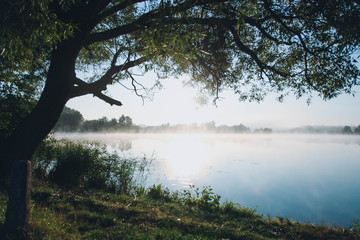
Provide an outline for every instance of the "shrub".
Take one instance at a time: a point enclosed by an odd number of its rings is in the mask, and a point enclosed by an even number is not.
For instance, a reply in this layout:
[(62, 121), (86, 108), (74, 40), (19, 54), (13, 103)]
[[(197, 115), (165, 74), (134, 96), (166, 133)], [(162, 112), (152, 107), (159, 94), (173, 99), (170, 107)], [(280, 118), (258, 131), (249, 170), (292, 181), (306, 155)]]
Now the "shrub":
[(129, 193), (134, 190), (137, 185), (142, 183), (146, 180), (146, 176), (150, 168), (151, 161), (144, 156), (143, 158), (129, 157), (128, 158), (120, 157), (116, 151), (110, 153), (105, 146), (94, 142), (73, 142), (65, 139), (57, 140), (53, 138), (49, 138), (41, 144), (34, 156), (34, 175), (39, 178), (47, 179), (61, 186), (106, 189), (116, 192)]

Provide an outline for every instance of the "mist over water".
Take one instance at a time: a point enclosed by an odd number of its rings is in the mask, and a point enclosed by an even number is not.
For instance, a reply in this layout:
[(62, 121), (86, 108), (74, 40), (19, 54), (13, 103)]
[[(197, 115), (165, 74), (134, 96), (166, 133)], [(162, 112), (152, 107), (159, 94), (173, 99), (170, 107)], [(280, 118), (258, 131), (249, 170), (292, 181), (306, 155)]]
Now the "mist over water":
[(147, 186), (160, 183), (172, 190), (186, 189), (191, 183), (199, 187), (211, 185), (216, 193), (220, 194), (223, 201), (230, 201), (240, 203), (243, 207), (256, 208), (258, 213), (273, 217), (280, 216), (303, 222), (332, 225), (350, 226), (355, 218), (360, 220), (360, 135), (340, 135), (270, 134), (266, 135), (250, 134), (151, 134), (91, 133), (81, 134), (75, 133), (61, 134), (57, 133), (55, 137), (79, 140), (100, 141), (112, 149), (119, 149), (126, 154), (132, 154), (136, 156), (154, 156), (154, 171), (147, 182)]

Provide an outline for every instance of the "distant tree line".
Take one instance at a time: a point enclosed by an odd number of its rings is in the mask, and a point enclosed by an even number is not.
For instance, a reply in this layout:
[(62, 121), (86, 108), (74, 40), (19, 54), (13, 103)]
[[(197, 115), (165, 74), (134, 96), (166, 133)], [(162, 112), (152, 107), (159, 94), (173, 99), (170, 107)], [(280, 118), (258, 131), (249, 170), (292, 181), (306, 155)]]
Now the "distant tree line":
[(170, 125), (169, 123), (158, 126), (150, 126), (142, 128), (141, 129), (142, 132), (148, 132), (152, 133), (163, 132), (172, 132), (170, 133), (177, 132), (200, 132), (223, 133), (251, 133), (250, 128), (247, 127), (242, 124), (231, 126), (224, 125), (216, 126), (214, 121), (210, 121), (210, 122), (199, 124), (194, 123), (192, 124), (182, 124)]
[(356, 126), (358, 127), (344, 126), (308, 126), (297, 128), (291, 129), (290, 132), (293, 133), (307, 133), (326, 134), (360, 134), (360, 125)]
[(271, 134), (272, 133), (272, 129), (268, 128), (259, 128), (261, 129), (256, 129), (255, 128), (254, 133), (263, 134)]
[(343, 134), (360, 134), (360, 125), (358, 125), (358, 126), (354, 128), (354, 130), (352, 130), (352, 128), (349, 126), (345, 126), (342, 131)]
[[(242, 124), (231, 126), (224, 125), (216, 126), (214, 121), (200, 124), (192, 123), (194, 124), (184, 124), (170, 125), (169, 123), (158, 126), (145, 126), (141, 127), (133, 124), (131, 117), (122, 115), (119, 119), (113, 118), (109, 120), (108, 118), (104, 117), (94, 120), (85, 120), (80, 112), (71, 108), (65, 107), (56, 125), (53, 130), (56, 132), (106, 132), (111, 131), (134, 132), (152, 133), (175, 132), (201, 132), (224, 133), (251, 133), (250, 129)], [(268, 133), (272, 133), (271, 129), (266, 128), (258, 130), (259, 132)]]
[[(56, 132), (103, 132), (111, 131), (134, 132), (154, 133), (171, 132), (201, 132), (224, 133), (251, 133), (250, 129), (242, 124), (231, 126), (224, 125), (216, 126), (214, 121), (200, 124), (192, 123), (194, 124), (182, 124), (170, 125), (169, 123), (158, 126), (145, 126), (141, 127), (134, 124), (131, 117), (123, 115), (118, 119), (113, 118), (109, 120), (106, 116), (95, 120), (85, 120), (80, 112), (71, 108), (65, 107), (56, 125), (53, 130)], [(308, 126), (289, 130), (293, 133), (302, 133), (347, 134), (360, 134), (360, 124), (356, 127), (346, 126), (342, 127), (320, 126)], [(271, 134), (273, 131), (269, 128), (261, 128), (253, 130), (254, 133), (265, 134)]]
[(106, 116), (95, 120), (85, 120), (80, 112), (71, 108), (65, 107), (63, 112), (60, 117), (56, 125), (53, 130), (56, 132), (90, 132), (113, 131), (135, 131), (138, 127), (134, 125), (132, 119), (128, 116), (123, 115), (118, 119), (113, 118), (109, 120)]

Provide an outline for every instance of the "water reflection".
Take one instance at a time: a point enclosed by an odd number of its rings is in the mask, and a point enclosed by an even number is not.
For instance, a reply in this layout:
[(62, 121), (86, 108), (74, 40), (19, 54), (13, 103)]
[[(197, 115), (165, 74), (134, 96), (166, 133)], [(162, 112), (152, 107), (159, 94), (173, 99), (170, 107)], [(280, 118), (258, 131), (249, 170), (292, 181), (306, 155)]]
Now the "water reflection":
[(230, 200), (252, 208), (257, 208), (259, 212), (265, 215), (288, 217), (297, 221), (342, 225), (347, 226), (351, 225), (353, 219), (360, 218), (360, 173), (360, 136), (328, 135), (255, 135), (178, 134), (174, 135), (146, 134), (142, 135), (122, 134), (87, 134), (83, 135), (66, 135), (73, 139), (84, 139), (101, 141), (111, 146), (125, 146), (124, 150), (139, 155), (145, 154), (150, 156), (155, 152), (157, 172), (150, 179), (149, 185), (162, 183), (172, 189), (180, 189), (192, 184), (199, 186), (211, 185), (217, 193), (221, 195), (223, 201)]
[(194, 178), (195, 176), (200, 177), (203, 175), (204, 171), (211, 163), (211, 148), (208, 144), (204, 143), (204, 139), (200, 136), (194, 135), (188, 135), (178, 134), (180, 135), (175, 135), (168, 139), (166, 146), (162, 149), (158, 149), (161, 153), (163, 161), (168, 178)]

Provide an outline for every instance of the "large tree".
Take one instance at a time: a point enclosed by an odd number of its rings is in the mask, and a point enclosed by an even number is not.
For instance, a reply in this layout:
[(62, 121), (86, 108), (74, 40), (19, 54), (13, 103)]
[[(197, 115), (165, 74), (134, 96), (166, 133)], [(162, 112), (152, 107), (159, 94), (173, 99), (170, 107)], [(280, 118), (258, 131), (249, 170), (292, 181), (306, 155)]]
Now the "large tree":
[(2, 96), (5, 100), (10, 94), (25, 98), (30, 89), (38, 90), (39, 94), (30, 95), (37, 103), (27, 116), (19, 123), (0, 146), (1, 175), (7, 174), (11, 161), (30, 159), (36, 148), (55, 125), (67, 101), (75, 97), (91, 94), (112, 105), (123, 105), (120, 101), (104, 94), (108, 85), (116, 83), (123, 84), (127, 79), (136, 92), (142, 85), (137, 81), (135, 72), (155, 71), (161, 79), (170, 75), (189, 74), (192, 83), (209, 92), (217, 98), (223, 89), (229, 88), (239, 95), (240, 100), (262, 100), (268, 91), (277, 91), (279, 99), (291, 92), (298, 96), (310, 96), (314, 92), (326, 99), (331, 99), (341, 93), (352, 93), (353, 86), (358, 85), (360, 73), (356, 63), (360, 38), (360, 7), (358, 1), (338, 0), (263, 0), (259, 1), (241, 0), (75, 0), (44, 0), (32, 1), (12, 0), (1, 5), (0, 75)]

